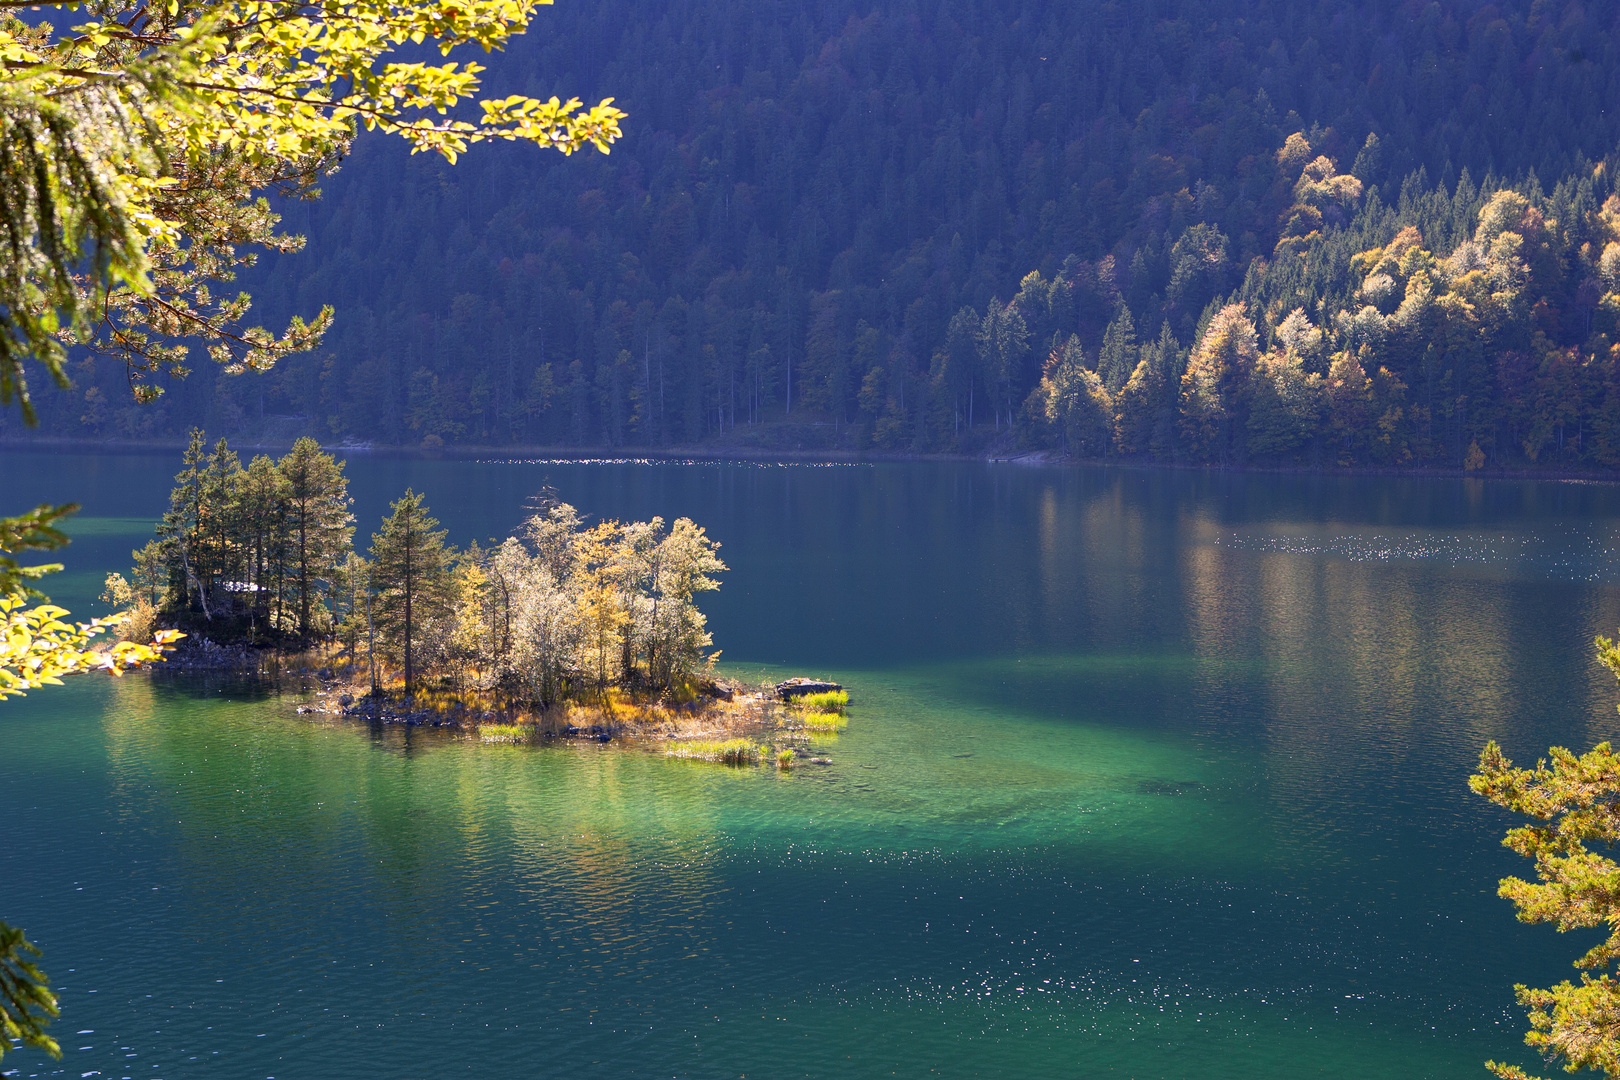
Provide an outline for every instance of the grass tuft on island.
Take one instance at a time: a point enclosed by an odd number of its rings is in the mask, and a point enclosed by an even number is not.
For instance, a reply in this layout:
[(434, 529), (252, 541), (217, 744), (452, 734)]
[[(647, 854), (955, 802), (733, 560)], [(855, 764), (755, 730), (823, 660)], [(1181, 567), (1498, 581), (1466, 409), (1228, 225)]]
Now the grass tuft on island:
[(806, 731), (834, 735), (842, 731), (849, 723), (844, 711), (849, 701), (848, 692), (842, 688), (800, 695), (786, 699), (794, 724)]
[(727, 740), (692, 740), (665, 751), (665, 756), (700, 760), (730, 765), (748, 765), (757, 764), (764, 748), (751, 740), (739, 738)]
[(793, 704), (807, 713), (818, 714), (842, 714), (849, 701), (848, 691), (840, 689), (835, 691), (828, 691), (803, 695), (793, 700)]
[(532, 726), (496, 723), (480, 725), (477, 730), (480, 738), (484, 742), (507, 743), (519, 743), (528, 741), (535, 730)]

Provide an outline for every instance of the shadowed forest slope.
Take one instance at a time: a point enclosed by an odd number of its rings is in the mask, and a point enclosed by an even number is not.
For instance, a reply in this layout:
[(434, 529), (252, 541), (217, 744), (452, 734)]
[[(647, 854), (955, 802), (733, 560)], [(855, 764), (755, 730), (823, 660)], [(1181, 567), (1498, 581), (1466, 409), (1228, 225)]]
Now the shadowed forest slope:
[[(1620, 15), (1600, 4), (1175, 0), (1131, 4), (1042, 0), (787, 3), (692, 0), (592, 5), (563, 0), (510, 53), (492, 58), (486, 85), (527, 93), (614, 97), (630, 115), (615, 153), (564, 158), (520, 147), (478, 148), (453, 167), (362, 137), (320, 202), (287, 208), (285, 226), (310, 238), (303, 254), (268, 257), (242, 281), (268, 325), (332, 302), (339, 320), (321, 348), (259, 376), (219, 377), (203, 363), (153, 407), (128, 406), (119, 371), (80, 364), (73, 392), (41, 395), (44, 429), (54, 434), (169, 438), (195, 423), (234, 437), (310, 435), (404, 444), (656, 446), (710, 443), (965, 451), (1020, 445), (1191, 459), (1467, 463), (1471, 451), (1494, 462), (1616, 463), (1592, 435), (1610, 394), (1613, 275), (1605, 275), (1611, 156), (1620, 142)], [(1511, 219), (1481, 224), (1481, 212), (1505, 186), (1520, 193)], [(1217, 320), (1237, 351), (1213, 368), (1201, 344)], [(1438, 308), (1400, 316), (1417, 279)], [(1559, 397), (1547, 380), (1579, 383)]]

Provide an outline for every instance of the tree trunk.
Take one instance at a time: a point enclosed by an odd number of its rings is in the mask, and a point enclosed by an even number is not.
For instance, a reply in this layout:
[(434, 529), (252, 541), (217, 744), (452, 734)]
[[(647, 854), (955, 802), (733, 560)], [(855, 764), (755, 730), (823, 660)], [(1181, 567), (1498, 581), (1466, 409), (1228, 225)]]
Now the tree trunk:
[(189, 545), (182, 540), (180, 547), (183, 568), (189, 584), (195, 587), (205, 620), (211, 622), (211, 615), (209, 609), (205, 590), (202, 583), (192, 569), (189, 557)]
[(408, 531), (405, 540), (404, 581), (405, 616), (404, 678), (407, 697), (412, 693), (414, 676), (412, 642), (413, 591), (412, 570), (413, 566), (411, 536)]
[(307, 644), (309, 621), (308, 561), (307, 548), (307, 508), (299, 514), (299, 573), (300, 595), (300, 617), (299, 632), (301, 644)]

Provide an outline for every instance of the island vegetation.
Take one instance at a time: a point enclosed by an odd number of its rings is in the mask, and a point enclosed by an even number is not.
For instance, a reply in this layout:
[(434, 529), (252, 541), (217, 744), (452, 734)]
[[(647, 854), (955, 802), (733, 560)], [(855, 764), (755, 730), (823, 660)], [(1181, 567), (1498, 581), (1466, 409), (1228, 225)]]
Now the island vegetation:
[(132, 611), (129, 634), (141, 638), (156, 626), (171, 627), (218, 645), (297, 651), (333, 647), (380, 691), (416, 692), (439, 688), (476, 693), (495, 691), (542, 709), (563, 701), (606, 700), (612, 693), (689, 694), (715, 660), (697, 596), (718, 587), (718, 545), (690, 520), (587, 524), (573, 507), (544, 492), (516, 534), (487, 546), (452, 547), (421, 495), (409, 489), (395, 502), (364, 553), (358, 551), (343, 465), (305, 438), (279, 459), (258, 455), (245, 466), (223, 438), (210, 447), (201, 431), (194, 431), (156, 538), (134, 553), (130, 575), (109, 575), (106, 598)]
[(250, 664), (296, 656), (303, 666), (329, 672), (320, 694), (351, 714), (373, 719), (450, 724), (476, 730), (485, 741), (518, 741), (558, 734), (658, 736), (694, 740), (680, 755), (725, 760), (757, 760), (765, 746), (742, 752), (736, 739), (839, 730), (848, 696), (841, 688), (806, 683), (819, 692), (757, 693), (715, 680), (711, 633), (696, 600), (719, 586), (719, 545), (690, 519), (590, 523), (548, 489), (538, 494), (514, 536), (456, 549), (418, 492), (406, 490), (360, 552), (343, 465), (307, 438), (279, 458), (257, 455), (245, 466), (223, 438), (212, 445), (195, 429), (155, 538), (133, 553), (130, 573), (108, 575), (104, 599), (127, 611), (124, 634), (138, 641), (163, 631), (187, 635), (175, 664)]

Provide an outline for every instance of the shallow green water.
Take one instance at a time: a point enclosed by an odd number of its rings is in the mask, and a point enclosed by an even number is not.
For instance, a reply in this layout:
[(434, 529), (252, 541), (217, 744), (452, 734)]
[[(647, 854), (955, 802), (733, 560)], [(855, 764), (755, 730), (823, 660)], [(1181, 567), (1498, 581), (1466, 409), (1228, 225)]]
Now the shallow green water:
[[(0, 911), (42, 944), (63, 998), (63, 1063), (7, 1056), (22, 1075), (124, 1077), (564, 1076), (1478, 1077), (1482, 1058), (1521, 1056), (1511, 984), (1562, 979), (1584, 943), (1514, 922), (1493, 882), (1518, 866), (1496, 843), (1507, 821), (1463, 787), (1479, 745), (1494, 736), (1516, 757), (1613, 736), (1620, 691), (1591, 660), (1590, 637), (1620, 624), (1613, 550), (1620, 489), (1594, 485), (1326, 479), (946, 464), (860, 466), (496, 463), (355, 458), (349, 465), (364, 535), (409, 482), (462, 542), (506, 533), (542, 481), (599, 516), (689, 515), (710, 528), (732, 569), (705, 609), (733, 674), (829, 674), (852, 688), (850, 729), (824, 744), (835, 765), (790, 775), (675, 761), (609, 747), (517, 748), (297, 716), (295, 699), (178, 678), (87, 679), (0, 709), (0, 779), (11, 837), (0, 853)], [(170, 456), (6, 454), (2, 510), (65, 494), (86, 505), (54, 596), (88, 613), (101, 576), (145, 537), (177, 466)]]

